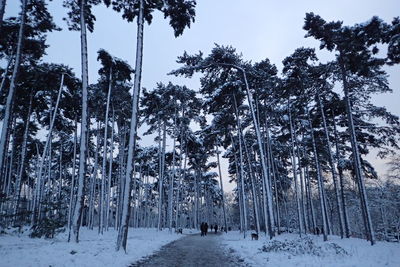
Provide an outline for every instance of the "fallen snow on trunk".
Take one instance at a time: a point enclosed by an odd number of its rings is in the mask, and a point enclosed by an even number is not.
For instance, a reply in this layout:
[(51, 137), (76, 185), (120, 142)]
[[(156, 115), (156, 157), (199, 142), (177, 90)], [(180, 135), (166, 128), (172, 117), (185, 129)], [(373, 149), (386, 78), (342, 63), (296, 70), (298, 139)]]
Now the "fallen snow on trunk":
[(129, 229), (128, 241), (126, 254), (122, 251), (116, 252), (115, 248), (117, 235), (117, 231), (111, 230), (99, 236), (97, 229), (93, 230), (82, 228), (80, 232), (80, 241), (78, 244), (66, 242), (67, 238), (67, 234), (63, 233), (52, 239), (40, 239), (30, 238), (25, 234), (4, 234), (0, 235), (0, 266), (4, 267), (11, 266), (116, 266), (126, 266), (146, 256), (152, 254), (162, 246), (184, 236), (173, 233), (169, 233), (168, 230), (158, 231), (155, 229)]
[(305, 266), (309, 267), (314, 266), (365, 266), (400, 266), (400, 243), (377, 242), (373, 247), (365, 240), (355, 238), (345, 239), (335, 236), (330, 236), (328, 242), (323, 242), (322, 236), (307, 235), (301, 238), (297, 235), (293, 234), (283, 234), (277, 237), (272, 240), (268, 240), (263, 234), (258, 241), (254, 240), (252, 241), (250, 236), (243, 240), (243, 235), (238, 232), (230, 232), (223, 236), (223, 244), (234, 251), (250, 265), (255, 266), (294, 266), (298, 267)]

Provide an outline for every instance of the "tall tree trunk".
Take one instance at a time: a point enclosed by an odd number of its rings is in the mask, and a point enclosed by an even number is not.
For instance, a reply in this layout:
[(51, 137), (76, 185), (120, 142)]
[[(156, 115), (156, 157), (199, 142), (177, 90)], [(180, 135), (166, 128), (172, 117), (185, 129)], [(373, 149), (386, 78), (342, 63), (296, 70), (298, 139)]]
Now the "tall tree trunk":
[(123, 199), (123, 194), (122, 194), (124, 186), (124, 169), (125, 147), (125, 142), (126, 136), (124, 126), (122, 126), (119, 122), (118, 126), (119, 142), (119, 156), (118, 154), (119, 160), (119, 165), (118, 170), (119, 168), (118, 179), (116, 197), (117, 201), (116, 208), (116, 212), (115, 225), (116, 229), (119, 229), (121, 222), (121, 210)]
[[(163, 226), (162, 222), (163, 204), (163, 196), (164, 190), (163, 186), (164, 174), (165, 151), (166, 143), (166, 125), (164, 121), (163, 125), (163, 129), (162, 146), (160, 147), (161, 142), (160, 144), (159, 142), (159, 147), (161, 150), (159, 149), (159, 190), (158, 217), (158, 230), (162, 230)], [(159, 133), (159, 138), (160, 136), (160, 131)]]
[[(33, 205), (34, 210), (33, 215), (32, 225), (33, 225), (37, 222), (36, 221), (40, 216), (39, 212), (40, 208), (41, 193), (41, 189), (44, 185), (44, 183), (42, 175), (44, 166), (44, 162), (48, 151), (50, 146), (51, 146), (51, 141), (52, 133), (56, 116), (57, 114), (58, 107), (60, 100), (64, 83), (64, 74), (62, 74), (61, 79), (60, 86), (57, 97), (56, 104), (54, 108), (54, 111), (51, 117), (51, 120), (47, 137), (45, 145), (42, 154), (40, 162), (38, 175), (37, 180), (37, 184), (36, 197), (33, 199), (36, 200), (36, 204), (34, 200), (34, 207)], [(34, 212), (37, 211), (37, 213)], [(51, 160), (50, 163), (51, 165)]]
[[(11, 113), (13, 105), (13, 101), (15, 93), (16, 82), (19, 69), (21, 62), (23, 44), (25, 24), (26, 18), (27, 0), (22, 0), (22, 7), (18, 37), (16, 56), (12, 75), (9, 90), (7, 96), (5, 108), (1, 135), (0, 142), (0, 176), (3, 172), (4, 157), (6, 154), (6, 141), (8, 134), (10, 130), (9, 128), (11, 119)], [(5, 179), (5, 177), (1, 177), (0, 181)], [(5, 6), (5, 0), (3, 0), (4, 4)]]
[(345, 228), (344, 230), (343, 213), (342, 208), (341, 199), (339, 195), (339, 191), (337, 183), (337, 176), (332, 153), (330, 139), (326, 121), (324, 108), (319, 92), (317, 92), (317, 100), (320, 111), (322, 116), (326, 145), (328, 152), (328, 158), (331, 169), (332, 177), (334, 185), (334, 188), (336, 200), (336, 204), (338, 212), (339, 225), (340, 229), (340, 235), (342, 239), (344, 236)]
[(74, 141), (73, 154), (73, 159), (71, 175), (70, 195), (68, 210), (68, 223), (67, 228), (69, 232), (69, 235), (68, 240), (70, 237), (71, 227), (71, 223), (73, 211), (74, 199), (75, 186), (76, 164), (76, 160), (77, 152), (76, 154), (77, 146), (77, 133), (78, 129), (77, 124), (77, 116), (76, 114), (75, 121)]
[(343, 218), (346, 238), (350, 238), (350, 232), (347, 213), (346, 206), (345, 196), (344, 187), (343, 169), (340, 165), (340, 161), (342, 157), (340, 152), (338, 135), (336, 127), (335, 115), (333, 113), (332, 116), (333, 122), (335, 141), (336, 155), (336, 159), (338, 163), (337, 165), (339, 178), (340, 190), (342, 208), (343, 214)]
[[(176, 171), (176, 148), (175, 150), (176, 144), (175, 130), (177, 117), (177, 113), (175, 110), (174, 119), (174, 123), (173, 128), (174, 126), (173, 137), (173, 160), (172, 173), (169, 186), (168, 206), (169, 222), (169, 231), (172, 232), (173, 211), (173, 199), (174, 183)], [(176, 225), (175, 228), (176, 230)]]
[(111, 184), (112, 178), (113, 155), (114, 145), (114, 120), (115, 116), (114, 107), (112, 110), (112, 121), (111, 138), (110, 149), (109, 164), (108, 183), (107, 195), (106, 202), (106, 229), (108, 232), (109, 225), (110, 207)]
[(122, 246), (126, 252), (128, 230), (129, 214), (129, 196), (131, 181), (132, 172), (134, 163), (134, 151), (136, 143), (137, 122), (138, 118), (138, 104), (140, 89), (142, 69), (143, 49), (143, 40), (144, 18), (144, 0), (139, 0), (139, 11), (137, 23), (138, 24), (137, 37), (137, 46), (136, 55), (135, 72), (133, 94), (132, 110), (129, 141), (127, 165), (125, 177), (124, 200), (122, 212), (122, 217), (121, 226), (119, 230), (116, 249), (119, 250)]
[(293, 176), (295, 188), (295, 196), (296, 200), (297, 212), (299, 227), (299, 236), (300, 234), (300, 237), (304, 230), (303, 221), (300, 204), (299, 197), (298, 183), (297, 179), (296, 158), (295, 146), (296, 144), (296, 136), (295, 132), (293, 128), (293, 124), (292, 120), (291, 109), (290, 100), (288, 100), (288, 109), (290, 129), (291, 141), (292, 153), (291, 151), (292, 157), (292, 166)]
[(245, 239), (246, 237), (246, 232), (248, 227), (247, 224), (247, 210), (246, 206), (245, 187), (245, 183), (244, 181), (245, 177), (243, 167), (244, 167), (243, 160), (242, 139), (242, 135), (241, 122), (239, 112), (236, 101), (236, 98), (233, 94), (235, 108), (237, 125), (238, 133), (239, 153), (240, 167), (240, 182), (241, 196), (243, 208), (243, 234)]
[(112, 67), (110, 67), (108, 92), (107, 95), (106, 110), (104, 122), (103, 154), (102, 165), (102, 179), (101, 186), (100, 207), (100, 226), (99, 224), (100, 233), (103, 234), (104, 226), (105, 213), (105, 209), (106, 205), (104, 205), (105, 199), (105, 191), (107, 176), (106, 166), (107, 158), (107, 143), (108, 125), (109, 109), (110, 101), (112, 86)]
[(309, 167), (310, 166), (306, 165), (306, 172), (305, 176), (306, 180), (306, 186), (307, 192), (306, 190), (308, 201), (309, 201), (309, 205), (311, 217), (312, 229), (312, 233), (316, 234), (315, 233), (315, 232), (317, 225), (315, 216), (314, 207), (313, 201), (311, 184), (310, 182)]
[(20, 197), (21, 191), (21, 185), (22, 177), (25, 167), (24, 169), (26, 159), (26, 155), (27, 145), (28, 136), (30, 121), (32, 110), (32, 105), (34, 94), (31, 92), (28, 110), (23, 137), (23, 141), (21, 150), (20, 165), (18, 171), (18, 175), (16, 181), (15, 191), (14, 202), (13, 212), (15, 216), (14, 219), (14, 224), (16, 223), (17, 219), (17, 215)]
[(323, 233), (324, 241), (328, 240), (327, 234), (327, 230), (328, 226), (326, 215), (326, 207), (324, 191), (324, 185), (318, 156), (315, 142), (314, 133), (314, 132), (311, 120), (309, 116), (308, 115), (310, 129), (311, 133), (312, 142), (314, 157), (317, 174), (317, 177), (319, 192), (320, 201), (322, 218), (323, 224)]
[[(307, 234), (308, 226), (308, 220), (306, 211), (306, 207), (304, 199), (305, 194), (304, 191), (304, 172), (303, 174), (304, 169), (302, 168), (300, 163), (301, 161), (300, 155), (299, 157), (299, 167), (300, 173), (299, 171), (300, 185), (300, 193), (301, 199), (300, 197), (301, 203), (301, 207), (303, 222), (304, 229), (303, 229), (305, 234)], [(299, 154), (299, 151), (298, 152)]]
[(361, 163), (361, 159), (358, 147), (352, 112), (351, 99), (350, 101), (349, 90), (347, 80), (347, 76), (344, 64), (340, 59), (340, 66), (344, 91), (349, 130), (350, 134), (351, 144), (353, 156), (354, 166), (359, 191), (361, 206), (363, 211), (364, 223), (365, 228), (367, 235), (367, 237), (373, 246), (375, 243), (374, 231), (372, 226), (372, 222), (368, 205), (368, 201), (366, 192), (365, 187), (363, 173)]
[(252, 163), (249, 151), (244, 138), (243, 136), (243, 143), (245, 150), (245, 152), (249, 169), (249, 173), (251, 182), (252, 194), (253, 198), (253, 202), (255, 217), (255, 221), (257, 234), (261, 233), (260, 232), (259, 206), (258, 204), (256, 192), (255, 187), (255, 179), (253, 170), (252, 165)]
[(77, 244), (79, 241), (79, 232), (84, 200), (84, 187), (86, 172), (87, 139), (88, 129), (88, 66), (87, 43), (86, 25), (85, 18), (85, 5), (86, 1), (81, 1), (80, 12), (81, 45), (81, 54), (82, 76), (82, 107), (81, 128), (79, 160), (79, 168), (77, 184), (77, 194), (74, 211), (72, 222), (72, 226), (73, 230), (72, 234), (72, 238)]
[(194, 207), (194, 224), (196, 229), (198, 229), (199, 225), (199, 193), (198, 178), (200, 174), (200, 171), (196, 171), (194, 174), (194, 184), (195, 190)]
[(222, 204), (223, 215), (224, 225), (224, 230), (227, 234), (227, 220), (226, 215), (225, 200), (224, 191), (223, 187), (222, 176), (220, 160), (220, 152), (218, 149), (218, 145), (216, 145), (217, 162), (218, 166), (219, 179), (221, 191), (222, 199), (221, 198)]
[(280, 211), (278, 194), (278, 190), (277, 179), (278, 173), (276, 169), (275, 162), (273, 155), (272, 146), (270, 138), (270, 134), (267, 117), (265, 120), (266, 134), (266, 145), (268, 149), (267, 152), (269, 155), (270, 163), (269, 163), (272, 168), (272, 172), (274, 185), (275, 201), (276, 213), (276, 220), (278, 231), (278, 235), (280, 232), (280, 226), (281, 222), (280, 217)]

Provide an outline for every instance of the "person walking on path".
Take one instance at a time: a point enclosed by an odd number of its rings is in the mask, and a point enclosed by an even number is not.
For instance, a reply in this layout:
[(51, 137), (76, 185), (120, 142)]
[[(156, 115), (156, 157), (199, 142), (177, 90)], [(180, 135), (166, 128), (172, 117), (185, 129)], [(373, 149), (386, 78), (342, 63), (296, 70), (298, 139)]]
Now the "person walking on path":
[(205, 230), (204, 234), (207, 235), (208, 229), (208, 225), (206, 221), (204, 224), (204, 232)]
[(200, 226), (201, 234), (201, 236), (204, 236), (205, 234), (204, 228), (206, 227), (204, 227), (205, 225), (203, 221)]
[(217, 224), (214, 226), (215, 234), (217, 234), (218, 227)]

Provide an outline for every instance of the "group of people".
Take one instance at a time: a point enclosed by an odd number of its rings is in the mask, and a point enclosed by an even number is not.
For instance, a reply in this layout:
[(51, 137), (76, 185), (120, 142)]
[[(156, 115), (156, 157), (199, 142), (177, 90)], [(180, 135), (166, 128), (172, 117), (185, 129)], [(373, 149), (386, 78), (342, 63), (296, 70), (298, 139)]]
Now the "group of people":
[[(200, 226), (201, 234), (201, 236), (203, 236), (207, 235), (208, 229), (210, 229), (210, 231), (214, 230), (216, 234), (218, 230), (218, 226), (216, 223), (214, 226), (212, 225), (209, 226), (207, 222), (202, 222)], [(221, 230), (222, 232), (222, 227)]]

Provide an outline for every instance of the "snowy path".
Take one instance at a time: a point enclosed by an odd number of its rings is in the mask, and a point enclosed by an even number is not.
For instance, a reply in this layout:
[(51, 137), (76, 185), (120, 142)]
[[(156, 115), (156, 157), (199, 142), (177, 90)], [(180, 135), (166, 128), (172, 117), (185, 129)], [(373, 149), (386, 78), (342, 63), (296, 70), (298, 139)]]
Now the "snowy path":
[(170, 267), (177, 266), (186, 266), (190, 267), (193, 266), (205, 267), (210, 266), (214, 267), (231, 266), (246, 266), (243, 262), (243, 260), (237, 257), (232, 250), (227, 250), (220, 242), (221, 238), (219, 234), (209, 233), (207, 236), (203, 237), (199, 234), (193, 235), (189, 235), (173, 242), (161, 248), (161, 250), (153, 255), (131, 265), (131, 267), (166, 266)]

